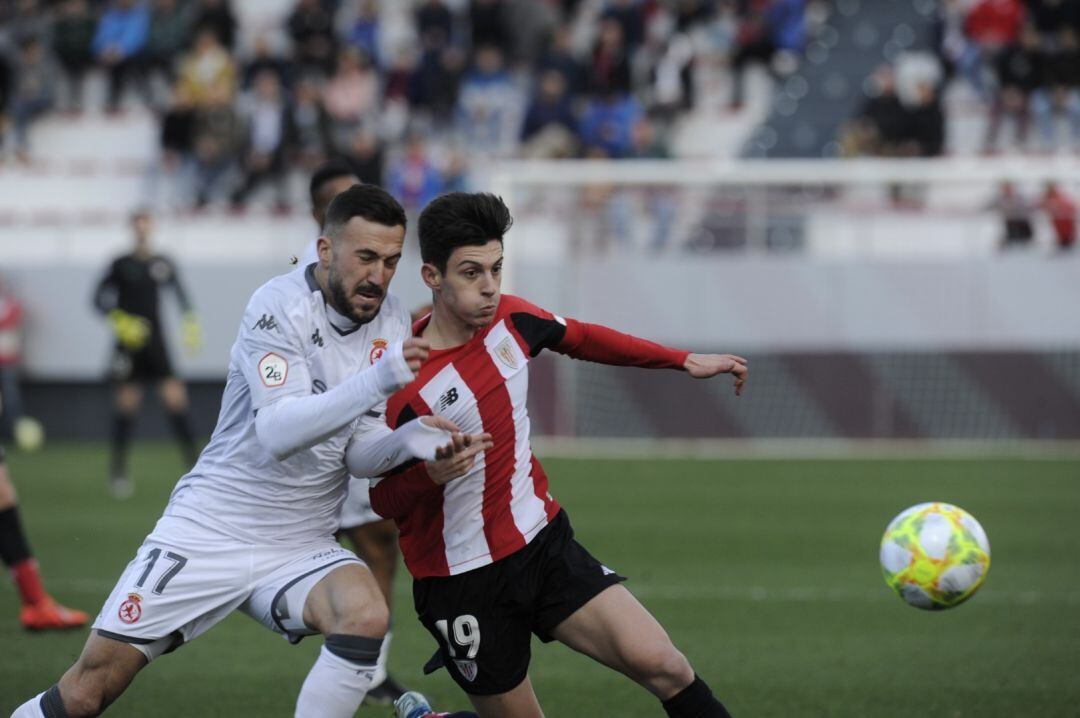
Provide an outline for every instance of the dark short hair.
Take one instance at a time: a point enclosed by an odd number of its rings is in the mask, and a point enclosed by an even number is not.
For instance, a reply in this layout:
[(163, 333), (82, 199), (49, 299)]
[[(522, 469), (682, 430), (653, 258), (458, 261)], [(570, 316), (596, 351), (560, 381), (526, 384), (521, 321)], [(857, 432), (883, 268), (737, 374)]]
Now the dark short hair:
[(312, 206), (316, 206), (318, 202), (317, 198), (324, 185), (330, 181), (343, 177), (354, 177), (356, 173), (351, 165), (345, 159), (335, 158), (322, 163), (314, 172), (310, 180), (309, 191)]
[(448, 260), (454, 249), (463, 246), (481, 246), (493, 240), (502, 241), (514, 221), (501, 197), (488, 193), (475, 193), (453, 192), (441, 196), (429, 203), (421, 213), (418, 222), (422, 262), (433, 264), (441, 271), (445, 272)]
[(388, 227), (406, 226), (406, 217), (403, 206), (386, 191), (375, 185), (356, 184), (336, 196), (331, 202), (327, 210), (324, 228), (324, 235), (332, 237), (334, 233), (355, 217)]

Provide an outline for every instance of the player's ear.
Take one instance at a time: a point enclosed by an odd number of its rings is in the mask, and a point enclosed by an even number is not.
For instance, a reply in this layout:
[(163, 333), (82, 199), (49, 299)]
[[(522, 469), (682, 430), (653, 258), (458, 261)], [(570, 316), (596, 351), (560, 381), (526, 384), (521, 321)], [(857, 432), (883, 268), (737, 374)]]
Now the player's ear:
[(325, 236), (320, 236), (317, 240), (316, 250), (320, 265), (328, 268), (332, 254), (332, 240)]
[(442, 274), (434, 264), (426, 263), (421, 266), (421, 275), (424, 282), (430, 290), (437, 291), (441, 288)]

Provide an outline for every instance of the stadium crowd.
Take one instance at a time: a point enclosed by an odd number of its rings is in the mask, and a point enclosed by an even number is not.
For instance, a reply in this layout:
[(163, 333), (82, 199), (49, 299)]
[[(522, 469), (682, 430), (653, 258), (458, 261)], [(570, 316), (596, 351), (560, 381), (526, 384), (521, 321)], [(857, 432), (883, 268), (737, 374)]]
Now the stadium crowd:
[(10, 117), (17, 157), (30, 159), (29, 126), (45, 112), (79, 113), (85, 108), (82, 88), (87, 72), (95, 68), (107, 74), (106, 112), (122, 112), (133, 94), (161, 118), (161, 175), (182, 177), (196, 207), (222, 197), (239, 209), (258, 185), (274, 184), (279, 208), (287, 207), (287, 168), (310, 169), (329, 156), (346, 156), (362, 179), (382, 183), (412, 211), (440, 192), (460, 186), (470, 162), (493, 157), (664, 157), (671, 120), (696, 105), (694, 73), (700, 62), (733, 69), (731, 106), (742, 104), (742, 75), (750, 62), (771, 62), (778, 53), (798, 53), (805, 40), (806, 0), (605, 0), (601, 3), (577, 0), (418, 0), (407, 5), (405, 28), (387, 28), (387, 4), (372, 0), (297, 0), (279, 27), (257, 32), (248, 43), (231, 0), (58, 0), (10, 0), (0, 3), (5, 66), (0, 74), (0, 111)]
[[(970, 86), (987, 120), (980, 150), (989, 155), (1006, 149), (1039, 151), (1080, 150), (1080, 4), (1070, 0), (946, 0), (940, 4), (935, 29), (936, 54), (941, 69), (939, 83), (921, 79), (905, 99), (899, 96), (892, 65), (880, 66), (870, 78), (866, 101), (861, 105), (844, 138), (846, 153), (885, 156), (935, 156), (945, 153), (944, 131), (948, 102), (943, 105), (941, 94), (951, 80)], [(1011, 124), (1011, 137), (1003, 138), (1003, 128)]]

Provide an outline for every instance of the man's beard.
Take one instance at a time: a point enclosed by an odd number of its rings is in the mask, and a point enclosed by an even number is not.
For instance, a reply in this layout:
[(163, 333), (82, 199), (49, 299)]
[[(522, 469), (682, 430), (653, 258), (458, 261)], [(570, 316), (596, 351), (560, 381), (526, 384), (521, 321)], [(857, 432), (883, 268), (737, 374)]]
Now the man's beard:
[[(373, 320), (378, 314), (385, 295), (381, 288), (369, 283), (362, 283), (352, 288), (351, 292), (347, 289), (343, 280), (337, 276), (331, 266), (328, 275), (328, 285), (330, 292), (331, 303), (336, 311), (359, 325), (365, 324)], [(374, 310), (367, 316), (359, 312), (350, 302), (350, 297), (362, 290), (368, 292), (376, 296), (378, 301)]]

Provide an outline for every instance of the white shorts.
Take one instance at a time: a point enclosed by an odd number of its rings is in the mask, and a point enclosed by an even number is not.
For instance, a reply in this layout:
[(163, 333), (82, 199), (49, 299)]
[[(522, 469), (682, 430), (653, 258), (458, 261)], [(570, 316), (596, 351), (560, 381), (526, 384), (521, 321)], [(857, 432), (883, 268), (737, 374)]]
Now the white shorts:
[(384, 520), (382, 516), (375, 513), (370, 504), (370, 482), (366, 479), (359, 479), (350, 476), (346, 498), (342, 505), (340, 516), (340, 528), (348, 529)]
[(105, 637), (130, 643), (151, 659), (199, 636), (237, 609), (293, 642), (317, 632), (303, 624), (302, 615), (308, 593), (321, 578), (342, 565), (363, 562), (331, 539), (313, 544), (290, 546), (245, 543), (183, 518), (166, 516), (161, 518), (124, 571), (92, 626)]

